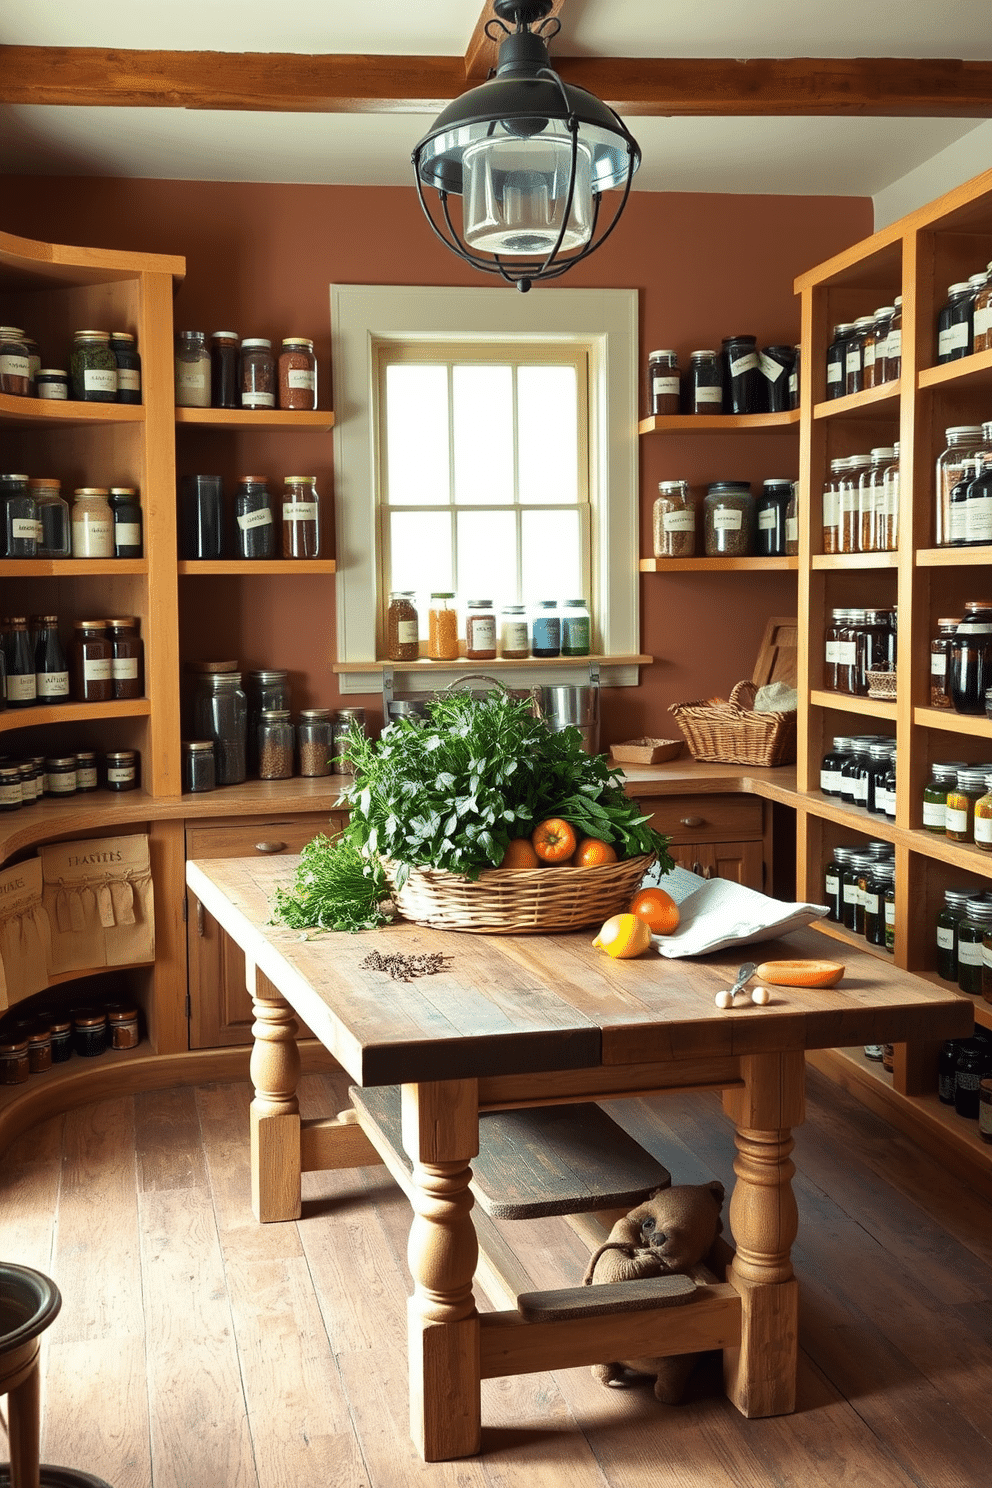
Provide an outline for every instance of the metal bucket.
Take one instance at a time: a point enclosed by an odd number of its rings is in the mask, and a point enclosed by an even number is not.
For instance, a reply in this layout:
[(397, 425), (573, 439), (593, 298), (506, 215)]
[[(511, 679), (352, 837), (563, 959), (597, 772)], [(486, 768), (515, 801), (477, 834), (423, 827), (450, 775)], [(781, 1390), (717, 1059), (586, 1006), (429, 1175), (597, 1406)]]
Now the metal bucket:
[(549, 728), (558, 732), (569, 726), (578, 728), (582, 736), (584, 750), (593, 755), (599, 752), (599, 688), (591, 685), (562, 685), (558, 686), (544, 686), (536, 689), (539, 712)]

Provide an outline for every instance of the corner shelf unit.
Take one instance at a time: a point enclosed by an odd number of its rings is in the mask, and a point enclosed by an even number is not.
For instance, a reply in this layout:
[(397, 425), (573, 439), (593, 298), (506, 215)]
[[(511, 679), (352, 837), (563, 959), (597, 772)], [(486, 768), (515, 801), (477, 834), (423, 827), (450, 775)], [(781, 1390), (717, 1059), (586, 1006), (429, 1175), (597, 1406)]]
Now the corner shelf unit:
[[(935, 917), (948, 887), (992, 888), (992, 855), (922, 829), (922, 795), (932, 761), (962, 756), (992, 763), (992, 721), (929, 708), (929, 646), (937, 617), (988, 591), (992, 549), (933, 548), (934, 472), (947, 426), (992, 418), (992, 352), (982, 352), (945, 366), (934, 366), (937, 316), (949, 282), (967, 277), (992, 259), (992, 172), (988, 172), (796, 279), (802, 302), (803, 386), (812, 396), (802, 411), (800, 442), (801, 482), (799, 585), (800, 652), (799, 661), (800, 728), (797, 773), (797, 896), (820, 901), (824, 867), (836, 845), (878, 838), (894, 843), (896, 867), (896, 966), (945, 986), (936, 973)], [(936, 1045), (897, 1047), (893, 1075), (866, 1061), (861, 1050), (829, 1050), (811, 1060), (954, 1167), (988, 1187), (992, 1181), (992, 1149), (981, 1142), (975, 1127), (936, 1100)], [(823, 555), (820, 494), (830, 459), (894, 440), (900, 439), (899, 549), (893, 554)], [(895, 703), (834, 694), (821, 688), (827, 616), (833, 605), (898, 606), (900, 659)], [(826, 353), (833, 324), (867, 314), (903, 295), (902, 367), (900, 381), (830, 401), (825, 400)], [(819, 792), (819, 768), (834, 733), (851, 733), (860, 718), (869, 732), (892, 734), (899, 751), (895, 822), (843, 805)], [(977, 1023), (992, 1029), (992, 1005), (973, 998)], [(833, 939), (846, 939), (837, 926), (822, 926)]]

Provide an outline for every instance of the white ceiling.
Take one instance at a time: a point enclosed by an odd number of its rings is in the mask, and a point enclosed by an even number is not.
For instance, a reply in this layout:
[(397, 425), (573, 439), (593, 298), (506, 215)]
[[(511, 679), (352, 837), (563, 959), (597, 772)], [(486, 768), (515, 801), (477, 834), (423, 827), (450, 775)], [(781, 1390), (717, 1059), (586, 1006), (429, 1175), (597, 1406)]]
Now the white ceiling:
[[(426, 114), (330, 115), (0, 105), (0, 171), (9, 174), (71, 174), (190, 179), (405, 185), (411, 182), (410, 151), (431, 120)], [(881, 56), (992, 58), (989, 6), (968, 0), (695, 0), (567, 0), (561, 36), (550, 50), (561, 55), (768, 57)], [(28, 6), (23, 0), (0, 0), (0, 41), (9, 44), (194, 50), (463, 55), (478, 17), (482, 0), (380, 0), (364, 7), (345, 0), (298, 0), (292, 9), (269, 0), (90, 0), (84, 5)], [(874, 195), (976, 128), (979, 120), (848, 118), (631, 118), (627, 121), (644, 152), (635, 190)]]

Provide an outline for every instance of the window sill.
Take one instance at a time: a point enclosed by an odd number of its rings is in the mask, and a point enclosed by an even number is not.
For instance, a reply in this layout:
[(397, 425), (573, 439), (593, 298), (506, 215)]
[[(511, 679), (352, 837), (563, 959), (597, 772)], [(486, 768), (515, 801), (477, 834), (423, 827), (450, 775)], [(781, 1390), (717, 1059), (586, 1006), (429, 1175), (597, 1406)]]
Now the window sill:
[(392, 676), (402, 676), (402, 689), (408, 693), (429, 693), (448, 687), (465, 677), (491, 676), (508, 688), (527, 688), (538, 684), (550, 686), (579, 684), (593, 673), (601, 684), (612, 686), (638, 686), (639, 667), (653, 663), (653, 656), (638, 654), (547, 659), (531, 658), (517, 660), (500, 658), (484, 661), (473, 661), (463, 657), (456, 662), (438, 662), (423, 658), (408, 662), (379, 661), (334, 663), (331, 670), (340, 677), (341, 694), (378, 693)]

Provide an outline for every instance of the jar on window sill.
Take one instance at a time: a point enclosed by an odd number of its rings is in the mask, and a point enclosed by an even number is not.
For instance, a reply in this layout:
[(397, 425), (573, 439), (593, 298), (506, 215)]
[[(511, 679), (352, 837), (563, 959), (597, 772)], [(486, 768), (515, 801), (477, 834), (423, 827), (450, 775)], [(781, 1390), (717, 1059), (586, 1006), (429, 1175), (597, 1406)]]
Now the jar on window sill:
[(551, 659), (561, 655), (561, 619), (555, 599), (536, 602), (531, 620), (531, 654), (536, 658)]
[(116, 487), (109, 490), (108, 503), (112, 511), (114, 556), (118, 558), (140, 558), (143, 554), (143, 522), (139, 496), (136, 488)]
[(655, 557), (668, 558), (694, 557), (696, 544), (696, 508), (686, 481), (665, 481), (658, 484), (659, 494), (653, 505), (653, 549)]
[(135, 337), (131, 333), (121, 332), (110, 332), (110, 347), (114, 356), (117, 372), (117, 401), (122, 404), (139, 405), (142, 401), (141, 378), (141, 359), (137, 350)]
[(466, 601), (466, 658), (475, 661), (495, 659), (497, 655), (497, 623), (492, 601), (487, 599)]
[(320, 511), (315, 476), (285, 476), (282, 506), (282, 557), (292, 559), (316, 559), (320, 554)]
[(674, 415), (680, 412), (680, 376), (677, 354), (672, 350), (659, 350), (650, 352), (648, 360), (649, 410), (652, 416)]
[(282, 340), (278, 366), (279, 409), (292, 410), (312, 410), (317, 408), (317, 369), (313, 340), (291, 336)]
[(0, 393), (16, 396), (30, 396), (32, 389), (31, 384), (29, 350), (24, 338), (24, 333), (18, 328), (0, 325)]
[(240, 367), (240, 407), (247, 409), (273, 409), (276, 405), (276, 370), (270, 340), (262, 338), (245, 338), (241, 344)]
[(687, 412), (697, 415), (718, 415), (722, 412), (723, 398), (723, 367), (720, 355), (715, 350), (698, 350), (691, 353), (689, 374), (687, 384)]
[(236, 332), (223, 330), (210, 334), (210, 406), (222, 409), (234, 409), (240, 407), (239, 360), (239, 339)]
[(274, 515), (271, 497), (265, 477), (253, 475), (240, 478), (235, 504), (238, 551), (238, 558), (248, 560), (265, 560), (274, 556), (275, 546)]
[(73, 558), (96, 559), (112, 558), (114, 554), (113, 535), (113, 514), (108, 501), (109, 491), (105, 488), (76, 488), (71, 513), (72, 543), (72, 554)]
[(116, 359), (110, 345), (110, 333), (105, 331), (86, 329), (75, 332), (70, 361), (72, 396), (75, 401), (106, 403), (117, 402), (118, 380)]
[(390, 593), (386, 624), (386, 655), (388, 660), (401, 661), (417, 660), (419, 655), (419, 615), (414, 603), (415, 595), (413, 591), (394, 591)]
[(749, 556), (754, 550), (755, 506), (749, 483), (720, 481), (709, 484), (704, 502), (703, 516), (704, 530), (704, 549), (706, 556), (730, 557)]
[[(428, 643), (427, 654), (430, 659), (441, 661), (459, 659), (458, 617), (454, 602), (455, 596), (453, 591), (435, 591), (431, 593), (428, 620)], [(526, 622), (523, 627), (526, 633)]]
[(589, 612), (585, 600), (580, 598), (565, 600), (562, 611), (562, 642), (561, 653), (563, 657), (576, 657), (589, 656), (591, 649), (591, 624)]
[(206, 333), (202, 331), (179, 331), (175, 339), (175, 402), (177, 407), (209, 407), (211, 403), (211, 355), (207, 343)]

